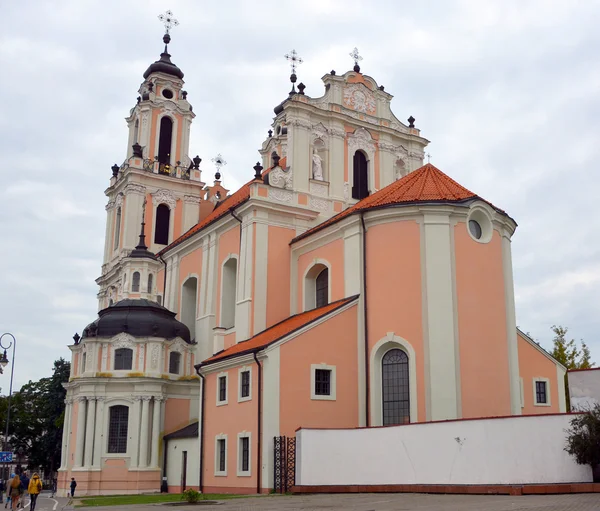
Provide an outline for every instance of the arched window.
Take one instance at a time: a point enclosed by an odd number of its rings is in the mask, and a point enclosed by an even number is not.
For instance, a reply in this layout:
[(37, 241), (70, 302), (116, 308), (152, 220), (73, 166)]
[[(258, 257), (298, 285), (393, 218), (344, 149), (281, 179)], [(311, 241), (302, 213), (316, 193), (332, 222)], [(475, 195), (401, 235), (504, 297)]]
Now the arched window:
[(382, 405), (383, 425), (393, 425), (409, 423), (410, 419), (409, 367), (407, 354), (403, 350), (395, 348), (388, 351), (382, 358)]
[(128, 414), (129, 408), (126, 406), (120, 405), (110, 406), (109, 419), (108, 452), (111, 453), (127, 453), (128, 422)]
[(119, 348), (115, 350), (114, 363), (114, 370), (132, 370), (133, 350), (128, 348)]
[(140, 292), (140, 273), (136, 271), (136, 272), (133, 273), (132, 278), (132, 286), (131, 288), (132, 292)]
[(328, 273), (328, 269), (324, 268), (319, 274), (316, 279), (316, 285), (315, 304), (317, 308), (324, 306), (328, 304), (328, 292), (329, 284)]
[(114, 245), (113, 250), (117, 250), (119, 246), (120, 239), (121, 217), (122, 213), (121, 207), (117, 208), (115, 225), (114, 240)]
[(138, 142), (139, 122), (139, 121), (137, 118), (134, 125), (134, 133), (133, 142), (136, 143)]
[(158, 150), (158, 155), (159, 163), (164, 164), (170, 164), (170, 157), (173, 127), (173, 123), (170, 117), (166, 116), (161, 118), (160, 126), (160, 130)]
[(185, 281), (182, 287), (181, 322), (185, 324), (189, 328), (191, 339), (195, 339), (195, 329), (197, 305), (197, 278), (191, 277)]
[(368, 163), (365, 154), (361, 151), (356, 151), (353, 160), (353, 177), (352, 198), (357, 199), (363, 199), (369, 195), (368, 184)]
[(154, 243), (157, 244), (167, 245), (169, 242), (170, 212), (169, 207), (165, 204), (159, 204), (156, 210), (155, 233), (154, 239)]
[(147, 288), (147, 292), (150, 294), (152, 293), (153, 287), (153, 274), (150, 273), (148, 276)]
[(237, 279), (237, 261), (235, 258), (231, 258), (223, 265), (222, 274), (222, 289), (221, 304), (220, 319), (221, 327), (228, 328), (235, 326), (236, 285)]
[(181, 354), (177, 352), (171, 352), (169, 356), (169, 373), (172, 374), (179, 374), (180, 370)]

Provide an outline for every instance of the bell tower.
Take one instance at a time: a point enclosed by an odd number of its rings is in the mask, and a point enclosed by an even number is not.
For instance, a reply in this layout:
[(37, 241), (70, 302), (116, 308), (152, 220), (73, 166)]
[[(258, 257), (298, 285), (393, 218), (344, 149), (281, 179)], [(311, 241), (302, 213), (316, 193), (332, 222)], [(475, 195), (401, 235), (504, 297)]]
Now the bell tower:
[[(171, 12), (158, 16), (165, 26), (164, 49), (159, 59), (151, 64), (144, 73), (135, 106), (131, 109), (126, 120), (129, 131), (125, 161), (121, 165), (113, 164), (109, 187), (105, 192), (108, 198), (104, 256), (101, 276), (96, 280), (101, 289), (98, 294), (100, 310), (124, 298), (145, 298), (161, 302), (162, 297), (157, 287), (156, 275), (162, 264), (154, 255), (198, 222), (204, 195), (199, 156), (190, 159), (189, 150), (191, 124), (195, 116), (184, 89), (183, 71), (172, 62), (168, 49), (171, 28), (179, 24)], [(140, 228), (145, 240), (143, 258), (136, 249), (140, 244)]]

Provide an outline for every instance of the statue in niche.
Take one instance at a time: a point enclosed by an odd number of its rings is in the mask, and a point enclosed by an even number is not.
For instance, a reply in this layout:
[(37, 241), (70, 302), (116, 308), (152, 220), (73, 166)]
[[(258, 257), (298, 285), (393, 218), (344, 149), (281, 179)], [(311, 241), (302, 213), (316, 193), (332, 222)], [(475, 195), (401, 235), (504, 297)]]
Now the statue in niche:
[(322, 165), (322, 160), (320, 156), (314, 151), (312, 157), (312, 171), (313, 179), (315, 180), (324, 181)]

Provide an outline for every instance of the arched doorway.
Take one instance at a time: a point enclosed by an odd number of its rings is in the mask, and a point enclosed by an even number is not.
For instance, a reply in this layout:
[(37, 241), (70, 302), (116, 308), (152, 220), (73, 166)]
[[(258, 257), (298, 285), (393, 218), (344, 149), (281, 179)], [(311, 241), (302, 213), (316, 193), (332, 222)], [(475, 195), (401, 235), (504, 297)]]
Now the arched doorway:
[(369, 195), (368, 184), (368, 162), (366, 156), (362, 151), (359, 150), (355, 152), (353, 159), (353, 177), (352, 198), (360, 200), (368, 196)]

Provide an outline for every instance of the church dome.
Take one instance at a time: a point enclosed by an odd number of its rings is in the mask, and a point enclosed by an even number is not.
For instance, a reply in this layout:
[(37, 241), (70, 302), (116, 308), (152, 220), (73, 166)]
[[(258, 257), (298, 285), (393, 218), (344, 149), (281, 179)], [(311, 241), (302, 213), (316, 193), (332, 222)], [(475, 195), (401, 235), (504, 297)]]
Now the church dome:
[(153, 73), (159, 72), (175, 76), (180, 79), (183, 79), (184, 73), (174, 64), (170, 61), (170, 55), (167, 51), (167, 46), (170, 41), (170, 37), (169, 34), (164, 34), (163, 40), (165, 43), (165, 47), (164, 52), (160, 54), (160, 59), (150, 65), (143, 75), (144, 79), (146, 79)]
[(155, 302), (145, 299), (124, 299), (98, 312), (99, 318), (84, 329), (82, 339), (94, 337), (111, 337), (123, 332), (136, 337), (158, 337), (169, 339), (180, 337), (187, 343), (191, 343), (189, 330), (187, 326), (175, 319), (176, 314)]

